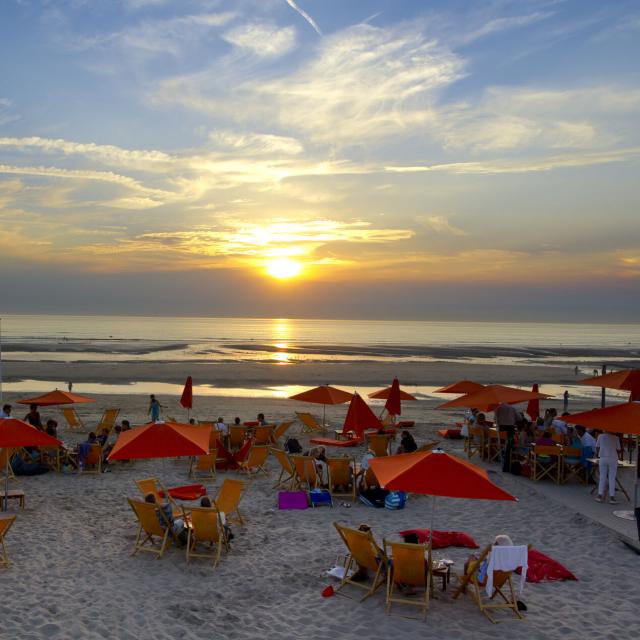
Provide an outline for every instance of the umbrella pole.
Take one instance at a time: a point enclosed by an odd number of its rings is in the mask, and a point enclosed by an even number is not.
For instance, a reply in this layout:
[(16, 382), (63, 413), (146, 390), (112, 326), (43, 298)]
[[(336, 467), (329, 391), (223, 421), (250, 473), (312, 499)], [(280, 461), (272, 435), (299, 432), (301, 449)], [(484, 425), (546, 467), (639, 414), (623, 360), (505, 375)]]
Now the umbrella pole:
[(326, 426), (326, 406), (327, 405), (323, 404), (323, 425), (322, 423), (323, 430)]
[(9, 462), (10, 452), (7, 448), (6, 455), (5, 480), (5, 491), (3, 509), (6, 512), (8, 509), (8, 502), (9, 480)]

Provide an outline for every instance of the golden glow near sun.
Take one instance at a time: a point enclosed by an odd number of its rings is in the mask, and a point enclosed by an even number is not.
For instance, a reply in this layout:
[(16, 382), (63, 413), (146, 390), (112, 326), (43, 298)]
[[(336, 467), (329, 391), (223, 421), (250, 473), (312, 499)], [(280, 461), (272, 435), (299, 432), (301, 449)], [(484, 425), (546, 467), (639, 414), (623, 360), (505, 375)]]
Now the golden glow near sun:
[(278, 279), (290, 279), (299, 275), (302, 270), (302, 265), (300, 262), (287, 258), (279, 258), (268, 263), (266, 271), (271, 276)]

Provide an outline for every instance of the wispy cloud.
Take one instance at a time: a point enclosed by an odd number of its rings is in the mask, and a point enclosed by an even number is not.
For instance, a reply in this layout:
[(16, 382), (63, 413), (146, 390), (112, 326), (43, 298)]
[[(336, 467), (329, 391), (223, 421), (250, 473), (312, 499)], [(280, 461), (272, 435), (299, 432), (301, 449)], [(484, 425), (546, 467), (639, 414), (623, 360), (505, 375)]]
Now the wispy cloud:
[(268, 23), (251, 23), (237, 26), (224, 33), (222, 38), (239, 49), (246, 50), (259, 57), (274, 58), (290, 52), (296, 45), (296, 30), (292, 27), (280, 28)]
[(294, 0), (286, 0), (287, 4), (303, 17), (306, 22), (315, 30), (318, 35), (322, 35), (321, 31), (314, 19), (304, 10), (300, 8)]

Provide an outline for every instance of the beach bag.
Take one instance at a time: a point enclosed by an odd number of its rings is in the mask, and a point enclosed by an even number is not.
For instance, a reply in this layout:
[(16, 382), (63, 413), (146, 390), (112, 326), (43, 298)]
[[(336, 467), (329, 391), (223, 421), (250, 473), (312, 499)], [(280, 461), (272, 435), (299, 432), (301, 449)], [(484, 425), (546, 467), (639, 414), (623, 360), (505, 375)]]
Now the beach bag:
[(357, 498), (365, 505), (377, 508), (384, 508), (385, 504), (385, 499), (389, 492), (383, 489), (375, 487), (367, 489), (360, 494)]
[(400, 491), (392, 491), (385, 497), (384, 508), (392, 510), (396, 510), (404, 508), (406, 502), (407, 496), (406, 492)]
[(285, 449), (288, 453), (293, 454), (297, 454), (302, 452), (302, 447), (299, 442), (296, 438), (288, 438), (285, 444)]
[(309, 496), (312, 507), (315, 508), (316, 506), (327, 505), (333, 507), (332, 499), (331, 495), (329, 491), (325, 489), (314, 489), (309, 492)]
[(278, 492), (278, 508), (281, 510), (298, 510), (307, 509), (309, 505), (307, 495), (305, 492), (301, 491), (287, 492), (289, 491)]

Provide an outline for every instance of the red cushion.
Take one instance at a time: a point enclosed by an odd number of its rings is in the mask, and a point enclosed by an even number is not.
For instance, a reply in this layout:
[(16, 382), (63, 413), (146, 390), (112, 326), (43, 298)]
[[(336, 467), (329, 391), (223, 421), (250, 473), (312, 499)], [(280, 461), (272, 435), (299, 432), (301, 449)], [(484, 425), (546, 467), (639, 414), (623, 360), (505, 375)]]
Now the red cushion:
[[(472, 548), (477, 548), (479, 547), (472, 537), (465, 533), (452, 531), (441, 531), (433, 530), (432, 549), (446, 548), (452, 546)], [(429, 529), (413, 529), (399, 532), (399, 535), (404, 536), (415, 534), (418, 538), (420, 544), (429, 542)]]
[(260, 424), (259, 421), (245, 421), (244, 423), (243, 421), (243, 426), (254, 427), (252, 426), (257, 426)]
[(357, 445), (361, 443), (362, 439), (357, 438), (346, 440), (341, 440), (329, 438), (322, 438), (320, 437), (316, 438), (312, 438), (309, 443), (326, 446), (345, 447), (352, 447)]
[(534, 549), (530, 549), (528, 555), (527, 582), (537, 583), (543, 581), (577, 580), (577, 577), (562, 565), (548, 556)]
[(443, 429), (438, 431), (439, 435), (444, 438), (454, 439), (458, 439), (462, 437), (460, 429)]
[(410, 428), (415, 426), (415, 421), (411, 420), (404, 420), (406, 421), (401, 421), (397, 422), (395, 426), (398, 428)]
[(171, 497), (182, 500), (195, 500), (207, 494), (207, 491), (205, 486), (201, 484), (192, 484), (168, 489), (168, 492)]

